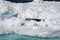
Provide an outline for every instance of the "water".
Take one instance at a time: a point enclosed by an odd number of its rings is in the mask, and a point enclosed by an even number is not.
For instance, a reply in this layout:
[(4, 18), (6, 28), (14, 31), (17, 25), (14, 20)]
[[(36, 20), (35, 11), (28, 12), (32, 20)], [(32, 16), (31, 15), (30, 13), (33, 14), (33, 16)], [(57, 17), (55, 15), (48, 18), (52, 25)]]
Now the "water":
[(15, 3), (23, 3), (32, 2), (34, 0), (5, 0), (8, 1)]
[(48, 38), (50, 37), (41, 37), (33, 36), (21, 35), (15, 33), (11, 33), (9, 34), (4, 34), (0, 35), (0, 40), (60, 40), (60, 38), (58, 37)]

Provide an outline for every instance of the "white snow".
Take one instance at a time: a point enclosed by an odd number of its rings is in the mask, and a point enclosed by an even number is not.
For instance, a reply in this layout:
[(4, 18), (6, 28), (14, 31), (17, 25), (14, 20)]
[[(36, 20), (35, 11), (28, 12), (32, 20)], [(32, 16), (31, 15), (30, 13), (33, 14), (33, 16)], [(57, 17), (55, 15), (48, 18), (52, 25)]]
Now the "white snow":
[[(12, 13), (10, 13), (8, 16), (12, 16), (14, 14), (18, 13), (18, 17), (16, 18), (16, 17), (12, 17), (8, 19), (9, 18), (5, 19), (2, 21), (2, 20), (0, 20), (0, 34), (2, 34), (2, 33), (7, 33), (13, 31), (21, 35), (22, 34), (22, 35), (30, 35), (30, 36), (42, 36), (43, 37), (45, 36), (45, 37), (54, 37), (55, 36), (54, 34), (55, 34), (60, 31), (60, 11), (59, 10), (60, 10), (60, 6), (59, 7), (60, 3), (59, 2), (44, 2), (42, 3), (42, 1), (40, 0), (40, 3), (39, 0), (36, 1), (36, 0), (33, 1), (33, 2), (30, 3), (11, 3), (11, 2), (8, 2), (1, 0), (1, 2), (0, 2), (0, 15), (3, 14), (8, 9), (8, 6), (10, 9), (9, 10), (11, 9), (12, 10)], [(38, 18), (38, 19), (41, 19), (41, 21), (39, 22), (32, 20), (31, 21), (25, 21), (25, 18)], [(59, 33), (58, 33), (58, 36), (59, 36)], [(44, 22), (43, 20), (45, 20)], [(56, 20), (56, 19), (58, 19)], [(22, 24), (22, 23), (24, 23)], [(39, 3), (38, 2), (39, 2)], [(7, 5), (6, 5), (7, 4)], [(6, 6), (5, 5), (6, 5)], [(55, 32), (55, 33), (54, 32)], [(54, 34), (53, 34), (54, 33)]]

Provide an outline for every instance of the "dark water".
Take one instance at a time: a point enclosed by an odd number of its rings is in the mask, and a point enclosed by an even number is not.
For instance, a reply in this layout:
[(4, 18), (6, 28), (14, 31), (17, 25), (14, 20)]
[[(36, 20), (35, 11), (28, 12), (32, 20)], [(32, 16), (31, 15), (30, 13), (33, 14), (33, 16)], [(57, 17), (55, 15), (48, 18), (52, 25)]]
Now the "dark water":
[(60, 0), (42, 0), (45, 1), (60, 1)]
[(34, 0), (5, 0), (8, 1), (15, 3), (23, 3), (32, 2)]
[(55, 38), (43, 37), (45, 38), (41, 37), (33, 36), (21, 35), (14, 33), (10, 33), (12, 34), (4, 34), (0, 35), (0, 40), (60, 40), (60, 38), (56, 37)]
[[(32, 2), (34, 0), (5, 0), (8, 1), (15, 3), (23, 3)], [(51, 1), (60, 2), (60, 0), (41, 0), (44, 1)]]

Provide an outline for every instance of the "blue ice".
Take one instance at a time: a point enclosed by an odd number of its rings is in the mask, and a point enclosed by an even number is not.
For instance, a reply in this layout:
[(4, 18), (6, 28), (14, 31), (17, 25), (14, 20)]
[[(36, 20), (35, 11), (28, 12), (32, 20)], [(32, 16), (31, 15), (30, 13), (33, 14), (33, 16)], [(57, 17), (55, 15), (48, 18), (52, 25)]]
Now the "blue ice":
[(12, 16), (17, 18), (18, 17), (18, 13), (17, 13)]
[(6, 18), (7, 18), (7, 16), (9, 13), (9, 11), (5, 11), (5, 12), (1, 14), (0, 18), (3, 20)]
[(17, 25), (22, 26), (26, 25), (25, 24), (25, 22), (21, 22)]
[(38, 24), (36, 23), (34, 23), (33, 26), (38, 26)]
[[(0, 19), (4, 20), (4, 19), (8, 19), (12, 17), (16, 17), (17, 18), (18, 17), (18, 13), (14, 14), (14, 12), (12, 13), (12, 15), (9, 15), (10, 14), (9, 11), (6, 11), (0, 15)], [(13, 15), (14, 14), (14, 15)]]

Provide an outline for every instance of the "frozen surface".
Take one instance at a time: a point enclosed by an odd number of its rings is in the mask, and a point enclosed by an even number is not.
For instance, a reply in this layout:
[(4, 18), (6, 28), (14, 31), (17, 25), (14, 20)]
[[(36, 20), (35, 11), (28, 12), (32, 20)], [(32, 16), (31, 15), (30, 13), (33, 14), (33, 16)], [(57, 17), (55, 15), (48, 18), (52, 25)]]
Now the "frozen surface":
[[(0, 3), (0, 34), (8, 33), (11, 32), (15, 32), (21, 35), (25, 35), (36, 36), (49, 37), (60, 37), (60, 5), (59, 7), (60, 3), (58, 2), (44, 2), (37, 0), (38, 1), (34, 0), (33, 2), (29, 3), (13, 3), (1, 0)], [(33, 20), (29, 21), (25, 21), (25, 18), (37, 18), (42, 20), (39, 22)], [(45, 20), (45, 21), (44, 22), (44, 20)]]

